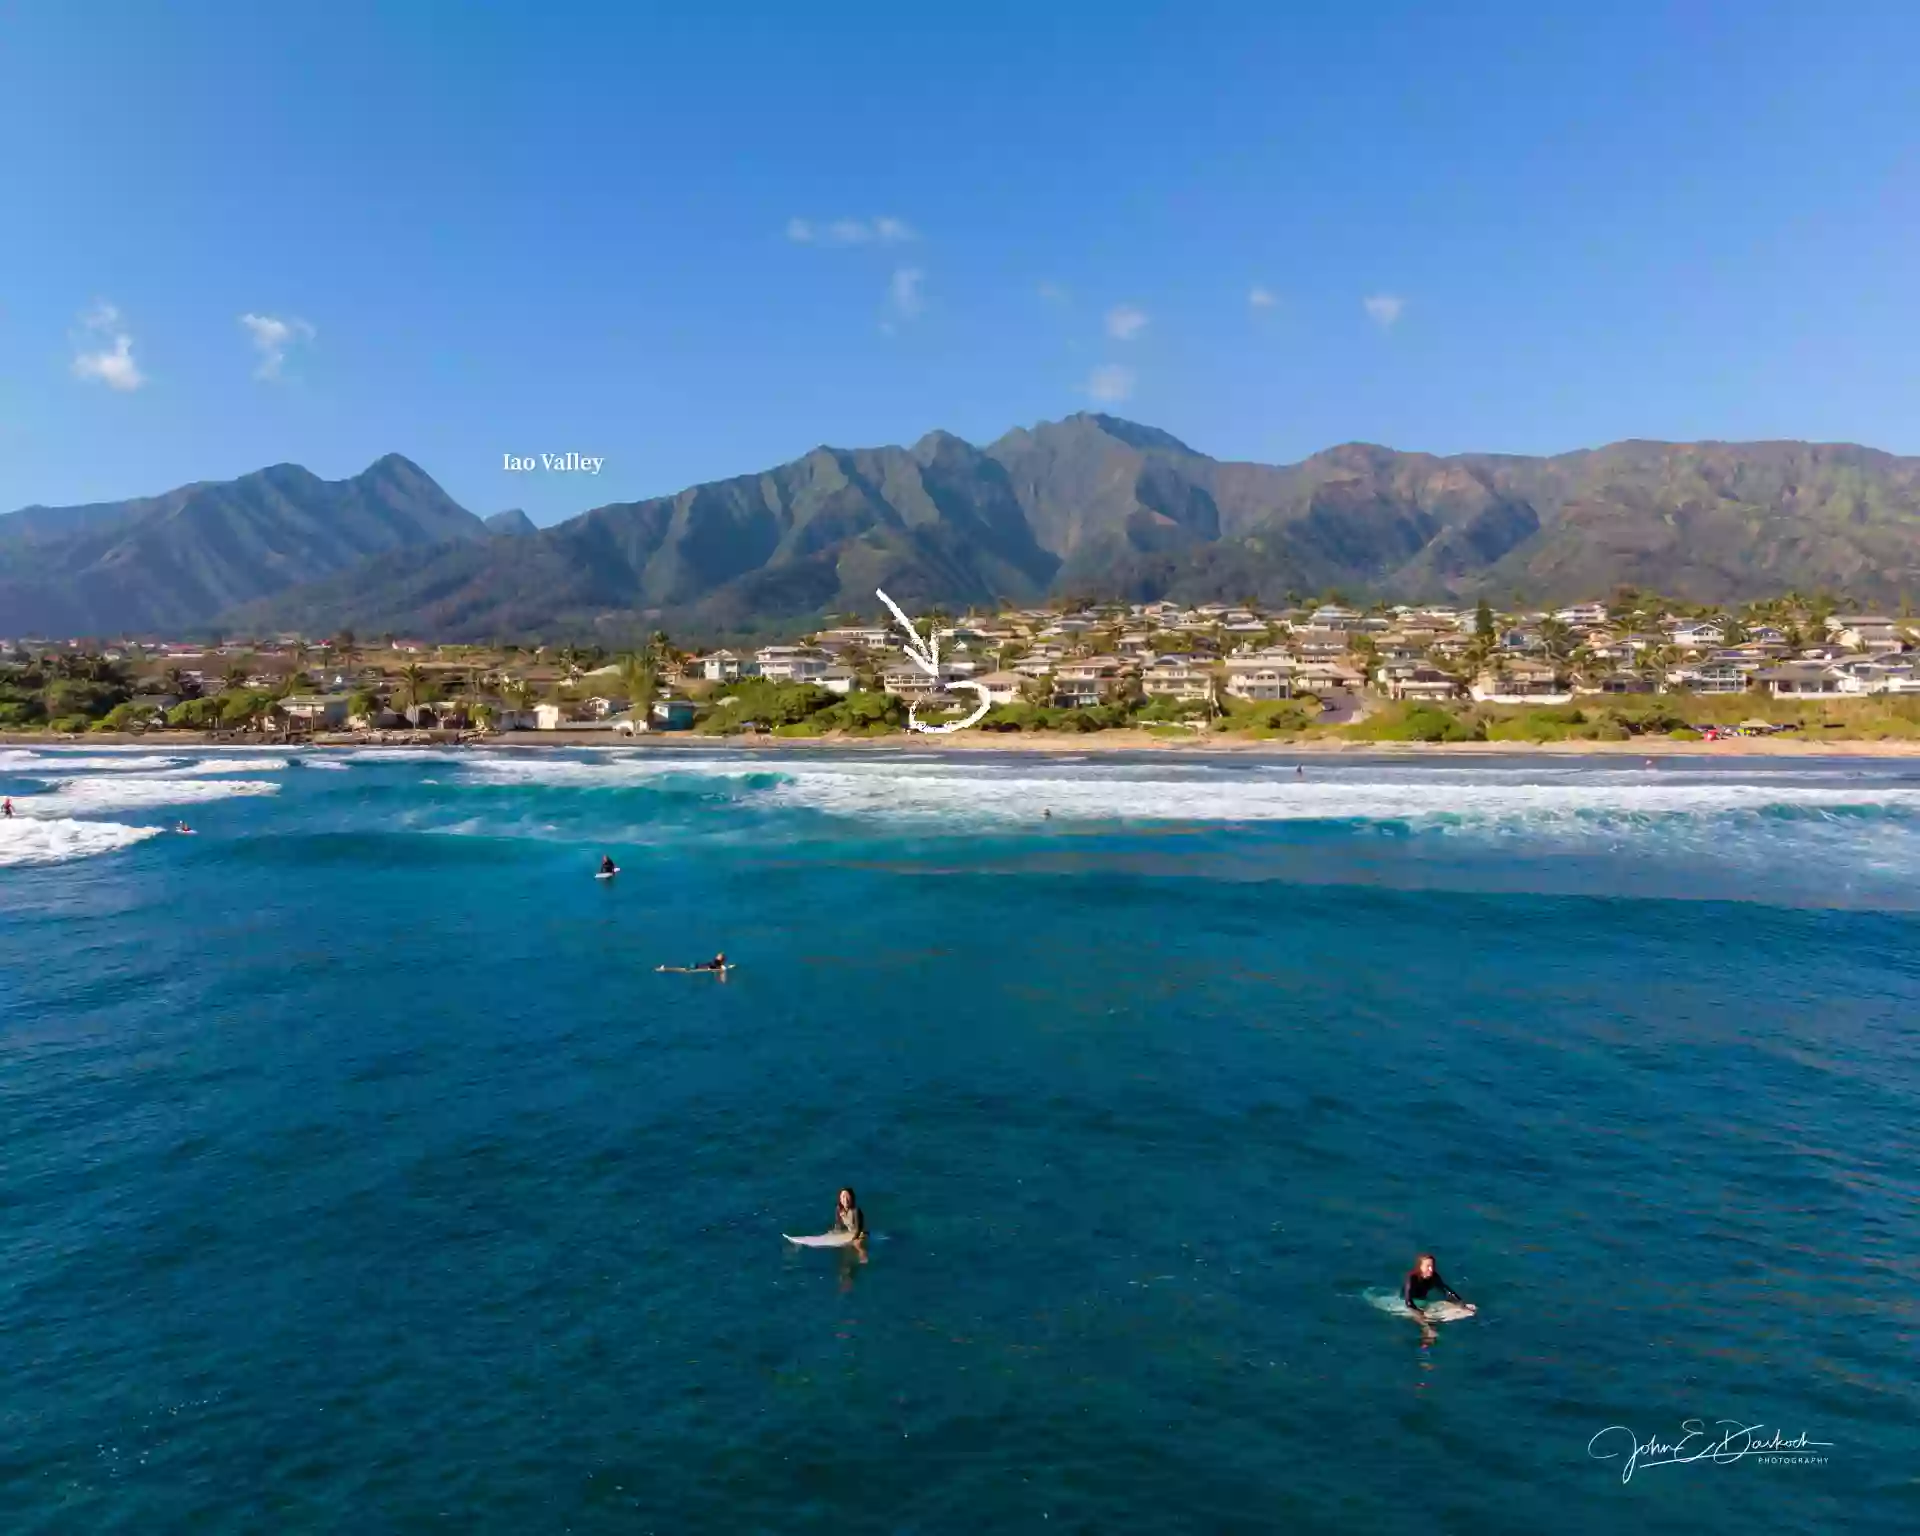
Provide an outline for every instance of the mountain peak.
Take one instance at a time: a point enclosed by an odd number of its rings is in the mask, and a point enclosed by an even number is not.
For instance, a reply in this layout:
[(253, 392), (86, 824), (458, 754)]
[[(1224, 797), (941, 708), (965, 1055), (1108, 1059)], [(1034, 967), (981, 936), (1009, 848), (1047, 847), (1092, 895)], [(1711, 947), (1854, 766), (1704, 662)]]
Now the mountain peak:
[(537, 527), (522, 509), (514, 508), (495, 513), (484, 519), (485, 525), (490, 532), (496, 535), (519, 537), (531, 536), (537, 532)]
[(1164, 430), (1100, 412), (1082, 412), (1068, 418), (1068, 423), (1087, 423), (1114, 439), (1138, 449), (1157, 449), (1198, 456), (1196, 450)]

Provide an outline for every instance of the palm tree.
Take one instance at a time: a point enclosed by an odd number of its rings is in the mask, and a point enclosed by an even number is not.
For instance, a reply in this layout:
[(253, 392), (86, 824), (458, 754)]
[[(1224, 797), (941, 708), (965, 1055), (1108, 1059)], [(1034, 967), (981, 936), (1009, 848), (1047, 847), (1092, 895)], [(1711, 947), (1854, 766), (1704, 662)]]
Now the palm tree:
[(406, 699), (406, 707), (416, 708), (423, 702), (426, 685), (426, 675), (423, 668), (417, 663), (410, 662), (401, 671), (401, 691)]
[(646, 720), (656, 691), (657, 676), (649, 657), (630, 653), (621, 659), (620, 674), (636, 722)]
[(228, 665), (222, 676), (223, 689), (227, 691), (237, 691), (244, 688), (251, 671), (237, 660)]

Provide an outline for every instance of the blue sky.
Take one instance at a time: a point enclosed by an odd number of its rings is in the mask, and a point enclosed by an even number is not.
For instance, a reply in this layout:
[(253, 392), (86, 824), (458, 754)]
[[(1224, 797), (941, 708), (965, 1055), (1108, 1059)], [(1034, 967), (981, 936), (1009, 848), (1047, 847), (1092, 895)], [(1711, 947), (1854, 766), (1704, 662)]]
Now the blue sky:
[[(1088, 5), (490, 4), (0, 2), (0, 507), (123, 497), (292, 459), (333, 478), (401, 450), (479, 513), (521, 504), (539, 521), (785, 461), (813, 446), (907, 442), (938, 426), (982, 442), (1009, 427), (1097, 407), (1163, 426), (1215, 455), (1283, 461), (1353, 438), (1419, 450), (1553, 452), (1628, 437), (1816, 437), (1920, 453), (1920, 6), (1722, 4)], [(575, 451), (607, 459), (601, 477), (506, 474), (502, 454)]]

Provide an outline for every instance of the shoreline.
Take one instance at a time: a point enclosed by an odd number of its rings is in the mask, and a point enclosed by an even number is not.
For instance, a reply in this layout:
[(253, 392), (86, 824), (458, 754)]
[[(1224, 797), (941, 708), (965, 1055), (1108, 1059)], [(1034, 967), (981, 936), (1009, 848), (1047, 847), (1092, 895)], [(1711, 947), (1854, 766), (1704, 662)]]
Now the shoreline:
[(1189, 756), (1358, 757), (1468, 758), (1494, 756), (1672, 758), (1759, 757), (1920, 759), (1920, 740), (1884, 740), (1739, 737), (1713, 742), (1648, 737), (1616, 742), (1572, 741), (1375, 742), (1330, 739), (1278, 740), (1195, 733), (1191, 739), (1168, 738), (1129, 728), (1089, 733), (967, 731), (938, 736), (904, 732), (881, 736), (749, 737), (673, 732), (617, 738), (607, 731), (514, 732), (465, 740), (371, 739), (329, 735), (300, 740), (238, 739), (201, 732), (98, 732), (70, 738), (30, 732), (0, 732), (0, 748), (72, 750), (140, 747), (155, 751), (214, 748), (287, 751), (482, 750), (547, 750), (592, 747), (624, 751), (865, 749), (900, 752), (973, 752), (1082, 756), (1118, 753), (1166, 753)]

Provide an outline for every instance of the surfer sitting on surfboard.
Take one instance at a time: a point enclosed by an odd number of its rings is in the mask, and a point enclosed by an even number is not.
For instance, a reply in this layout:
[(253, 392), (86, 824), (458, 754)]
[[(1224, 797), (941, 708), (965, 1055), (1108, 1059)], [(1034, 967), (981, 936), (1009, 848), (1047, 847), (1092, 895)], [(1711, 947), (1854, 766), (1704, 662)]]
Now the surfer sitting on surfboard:
[(604, 855), (598, 872), (603, 875), (611, 875), (617, 873), (617, 867), (609, 855)]
[(854, 1190), (850, 1187), (843, 1187), (838, 1193), (833, 1232), (846, 1232), (853, 1247), (864, 1250), (867, 1234), (867, 1229), (863, 1213), (858, 1206)]
[(1445, 1297), (1457, 1304), (1468, 1305), (1444, 1280), (1437, 1270), (1435, 1258), (1430, 1254), (1421, 1254), (1403, 1281), (1401, 1299), (1408, 1309), (1418, 1315), (1421, 1303), (1436, 1289), (1444, 1293)]

